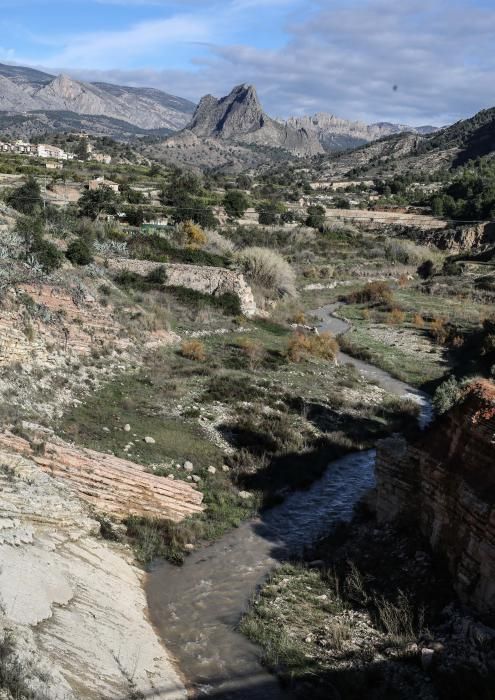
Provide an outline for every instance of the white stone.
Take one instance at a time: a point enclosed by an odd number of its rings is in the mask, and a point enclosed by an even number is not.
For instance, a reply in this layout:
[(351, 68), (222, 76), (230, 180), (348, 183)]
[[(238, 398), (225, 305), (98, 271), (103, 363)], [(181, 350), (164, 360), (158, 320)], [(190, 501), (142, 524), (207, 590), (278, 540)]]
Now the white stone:
[(240, 491), (239, 494), (238, 494), (240, 498), (245, 500), (251, 498), (252, 498), (252, 494), (250, 492), (246, 491)]
[(144, 442), (148, 444), (155, 444), (155, 442), (156, 442), (154, 438), (150, 436), (146, 436), (144, 439)]
[(103, 427), (102, 430), (107, 433), (111, 432), (109, 431), (111, 430), (107, 427)]
[(201, 480), (201, 478), (197, 475), (193, 474), (195, 475), (192, 475), (192, 479), (195, 483), (199, 483)]
[(215, 474), (216, 472), (216, 468), (213, 466), (209, 466), (207, 470), (208, 473), (211, 474)]
[(186, 461), (183, 466), (184, 466), (184, 470), (188, 472), (192, 472), (194, 468), (192, 463), (190, 461)]
[(223, 466), (222, 464), (222, 471), (224, 472), (228, 472), (230, 471), (230, 467), (228, 465), (224, 464)]
[(130, 424), (126, 423), (128, 424), (125, 424), (123, 429), (124, 429), (125, 432), (130, 432), (131, 428)]

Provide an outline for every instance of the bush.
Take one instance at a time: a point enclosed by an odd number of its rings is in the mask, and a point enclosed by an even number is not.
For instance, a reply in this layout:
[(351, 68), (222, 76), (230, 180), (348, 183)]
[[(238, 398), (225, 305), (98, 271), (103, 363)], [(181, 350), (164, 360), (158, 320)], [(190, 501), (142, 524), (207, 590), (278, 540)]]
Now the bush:
[(43, 208), (43, 201), (39, 184), (31, 175), (24, 184), (10, 192), (6, 198), (7, 204), (23, 214), (30, 215), (34, 215)]
[(204, 345), (200, 340), (192, 339), (194, 340), (184, 341), (181, 346), (181, 355), (186, 358), (189, 359), (202, 362), (206, 360), (206, 354)]
[(288, 343), (287, 356), (291, 362), (299, 362), (309, 355), (332, 361), (335, 360), (339, 347), (337, 342), (333, 336), (329, 333), (325, 332), (319, 335), (310, 335), (299, 332), (295, 332), (290, 337)]
[(63, 256), (60, 250), (52, 243), (43, 238), (34, 241), (31, 247), (31, 252), (43, 269), (45, 273), (49, 274), (61, 266)]
[(295, 286), (296, 276), (289, 264), (281, 255), (270, 249), (259, 247), (249, 247), (237, 254), (237, 260), (242, 270), (251, 281), (265, 289), (274, 289), (279, 296), (289, 295), (293, 296), (297, 295)]
[(223, 202), (226, 213), (231, 218), (242, 218), (249, 205), (249, 202), (244, 192), (237, 190), (229, 190), (226, 194)]
[(425, 322), (422, 316), (418, 313), (416, 313), (413, 318), (413, 324), (417, 329), (421, 329), (424, 328)]
[(443, 319), (439, 318), (436, 318), (431, 322), (429, 331), (432, 338), (437, 344), (444, 345), (446, 341), (448, 336), (448, 332)]
[(406, 315), (404, 311), (398, 308), (394, 308), (388, 313), (387, 318), (387, 323), (391, 325), (400, 325), (405, 321)]
[(347, 297), (347, 301), (350, 303), (377, 304), (390, 304), (393, 299), (392, 291), (389, 285), (386, 282), (378, 281), (368, 283), (361, 289), (351, 293)]
[(259, 341), (249, 338), (240, 338), (237, 344), (246, 358), (250, 369), (254, 369), (261, 364), (265, 356), (265, 349), (263, 344)]
[(84, 266), (89, 264), (94, 260), (91, 252), (91, 248), (87, 241), (81, 238), (77, 238), (69, 244), (65, 255), (70, 262), (76, 265)]
[(207, 243), (207, 236), (198, 224), (191, 220), (186, 220), (180, 226), (180, 231), (185, 241), (186, 245), (192, 248), (201, 248)]
[(433, 404), (438, 414), (441, 415), (451, 409), (459, 400), (461, 393), (459, 384), (455, 377), (451, 376), (437, 387), (433, 399)]

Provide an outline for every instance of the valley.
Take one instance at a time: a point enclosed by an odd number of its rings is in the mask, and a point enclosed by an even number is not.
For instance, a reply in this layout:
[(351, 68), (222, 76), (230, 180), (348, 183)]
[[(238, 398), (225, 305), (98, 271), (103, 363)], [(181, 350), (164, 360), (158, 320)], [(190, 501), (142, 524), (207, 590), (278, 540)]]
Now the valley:
[(2, 66), (4, 111), (10, 94), (25, 118), (43, 124), (16, 146), (15, 131), (0, 155), (0, 628), (0, 688), (6, 700), (74, 698), (292, 698), (465, 700), (491, 697), (495, 669), (493, 519), (493, 444), (495, 348), (495, 197), (491, 109), (445, 129), (351, 122), (323, 115), (280, 121), (267, 116), (252, 85), (241, 84), (224, 97), (205, 96), (197, 106), (156, 90), (77, 81), (12, 66)]

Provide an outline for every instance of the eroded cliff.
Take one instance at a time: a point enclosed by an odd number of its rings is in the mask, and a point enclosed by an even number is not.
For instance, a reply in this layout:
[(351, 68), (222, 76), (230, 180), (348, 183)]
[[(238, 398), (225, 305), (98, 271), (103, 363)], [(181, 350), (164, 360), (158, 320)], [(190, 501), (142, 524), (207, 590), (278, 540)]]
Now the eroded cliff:
[(435, 422), (429, 430), (408, 443), (401, 437), (395, 437), (382, 441), (378, 446), (376, 464), (377, 490), (377, 516), (381, 522), (401, 519), (419, 528), (428, 539), (434, 551), (447, 560), (454, 586), (462, 601), (485, 613), (494, 613), (495, 607), (495, 384), (486, 380), (472, 382), (465, 391), (462, 401)]

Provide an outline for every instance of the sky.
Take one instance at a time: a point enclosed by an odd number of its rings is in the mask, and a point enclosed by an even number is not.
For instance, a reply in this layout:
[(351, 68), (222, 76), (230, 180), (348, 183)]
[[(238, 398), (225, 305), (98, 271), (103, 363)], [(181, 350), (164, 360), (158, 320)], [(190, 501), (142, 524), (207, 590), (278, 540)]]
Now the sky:
[(129, 85), (154, 87), (196, 101), (207, 92), (221, 97), (239, 83), (253, 83), (268, 114), (279, 117), (298, 116), (323, 111), (348, 119), (423, 124), (444, 125), (495, 105), (495, 0), (181, 0), (0, 0), (0, 62), (34, 66), (55, 73), (63, 72), (83, 80), (100, 80)]

